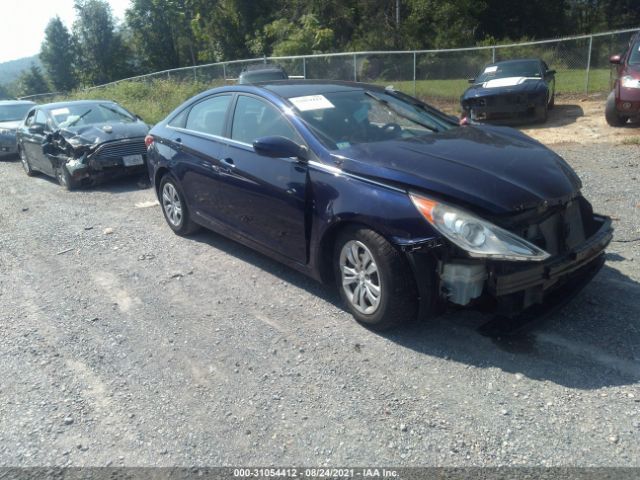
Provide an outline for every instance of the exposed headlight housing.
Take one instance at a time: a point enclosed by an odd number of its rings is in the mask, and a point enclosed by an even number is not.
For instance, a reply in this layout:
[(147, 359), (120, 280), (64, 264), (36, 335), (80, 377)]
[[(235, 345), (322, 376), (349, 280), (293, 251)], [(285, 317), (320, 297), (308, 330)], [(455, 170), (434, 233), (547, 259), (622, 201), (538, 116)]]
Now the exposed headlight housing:
[(476, 216), (459, 208), (419, 195), (411, 193), (410, 198), (423, 217), (437, 230), (453, 243), (468, 253), (471, 257), (490, 258), (499, 260), (522, 261), (542, 261), (550, 257), (550, 254), (516, 235)]
[(640, 90), (640, 79), (637, 79), (631, 76), (627, 75), (628, 76), (623, 76), (621, 79), (621, 83), (622, 87), (629, 88), (639, 88)]

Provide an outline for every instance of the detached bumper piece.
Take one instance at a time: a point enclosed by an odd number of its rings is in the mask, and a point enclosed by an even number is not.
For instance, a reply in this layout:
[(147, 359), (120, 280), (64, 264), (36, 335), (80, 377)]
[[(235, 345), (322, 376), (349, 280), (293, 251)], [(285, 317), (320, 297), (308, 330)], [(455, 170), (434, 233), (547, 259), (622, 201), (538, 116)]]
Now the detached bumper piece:
[(556, 303), (562, 299), (554, 298), (554, 293), (562, 291), (564, 296), (571, 296), (581, 289), (587, 283), (580, 280), (593, 277), (604, 264), (604, 250), (612, 239), (613, 231), (610, 218), (594, 214), (592, 225), (598, 229), (586, 241), (564, 253), (539, 264), (518, 265), (512, 262), (490, 264), (487, 282), (488, 293), (498, 301), (498, 315), (513, 316), (534, 305), (546, 303)]

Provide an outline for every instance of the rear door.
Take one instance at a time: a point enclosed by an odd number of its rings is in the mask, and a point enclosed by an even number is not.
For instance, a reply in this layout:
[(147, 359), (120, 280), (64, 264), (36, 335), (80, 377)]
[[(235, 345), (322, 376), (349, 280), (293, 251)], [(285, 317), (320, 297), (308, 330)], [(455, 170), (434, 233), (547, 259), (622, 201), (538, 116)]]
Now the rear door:
[(268, 136), (283, 136), (299, 144), (304, 143), (301, 137), (279, 109), (263, 98), (241, 93), (237, 98), (231, 124), (230, 139), (222, 161), (220, 182), (216, 194), (216, 210), (221, 219), (236, 232), (284, 256), (301, 263), (307, 262), (305, 227), (305, 200), (308, 168), (306, 163), (294, 158), (270, 158), (256, 154), (252, 145), (255, 139)]
[(220, 176), (220, 164), (225, 145), (222, 136), (226, 128), (228, 110), (234, 95), (230, 93), (207, 97), (194, 105), (167, 125), (172, 132), (168, 144), (172, 151), (171, 163), (175, 166), (174, 173), (180, 177), (184, 194), (193, 214), (210, 223), (215, 223), (217, 215), (215, 198)]

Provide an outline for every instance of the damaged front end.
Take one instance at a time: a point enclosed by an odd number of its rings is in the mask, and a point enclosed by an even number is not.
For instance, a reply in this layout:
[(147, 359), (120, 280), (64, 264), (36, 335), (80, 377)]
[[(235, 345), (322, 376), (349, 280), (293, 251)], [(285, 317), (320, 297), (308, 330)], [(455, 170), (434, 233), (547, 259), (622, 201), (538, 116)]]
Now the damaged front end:
[[(484, 226), (482, 221), (476, 224), (461, 216), (457, 218), (448, 211), (439, 218), (433, 213), (434, 205), (414, 200), (420, 211), (451, 242), (442, 242), (435, 248), (425, 248), (410, 253), (412, 264), (426, 266), (430, 260), (431, 279), (426, 276), (418, 281), (426, 284), (425, 294), (435, 286), (440, 296), (431, 302), (449, 303), (461, 306), (484, 306), (501, 316), (513, 317), (530, 308), (550, 308), (571, 299), (604, 265), (604, 251), (612, 239), (613, 231), (611, 219), (594, 213), (590, 204), (580, 194), (563, 203), (550, 206), (545, 204), (504, 218), (491, 218)], [(458, 232), (461, 238), (453, 238), (449, 232)], [(466, 238), (472, 246), (463, 245), (462, 237)], [(483, 253), (478, 247), (488, 245)]]
[(60, 129), (47, 136), (43, 146), (43, 152), (52, 164), (54, 170), (66, 175), (67, 179), (77, 185), (82, 184), (90, 184), (104, 178), (144, 171), (146, 162), (146, 148), (143, 137), (113, 139), (106, 139), (101, 135), (85, 135), (75, 131)]

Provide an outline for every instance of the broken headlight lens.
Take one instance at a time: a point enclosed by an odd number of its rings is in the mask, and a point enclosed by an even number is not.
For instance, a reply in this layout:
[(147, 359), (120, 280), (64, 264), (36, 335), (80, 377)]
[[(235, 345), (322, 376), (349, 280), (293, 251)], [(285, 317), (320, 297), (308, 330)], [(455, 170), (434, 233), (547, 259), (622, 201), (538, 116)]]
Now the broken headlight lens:
[(551, 255), (540, 248), (512, 233), (459, 208), (416, 194), (410, 194), (411, 200), (423, 217), (435, 228), (453, 243), (464, 250), (472, 257), (482, 257), (502, 260), (523, 261), (541, 261), (546, 259)]

